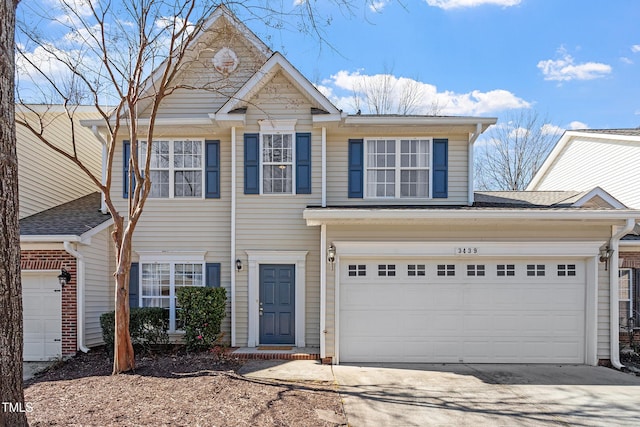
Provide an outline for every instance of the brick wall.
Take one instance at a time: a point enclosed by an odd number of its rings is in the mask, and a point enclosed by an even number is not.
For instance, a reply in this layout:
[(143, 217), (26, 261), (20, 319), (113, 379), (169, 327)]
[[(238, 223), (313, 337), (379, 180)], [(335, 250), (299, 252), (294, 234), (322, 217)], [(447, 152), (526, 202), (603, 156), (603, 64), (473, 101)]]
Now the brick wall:
[(62, 356), (76, 355), (77, 349), (77, 259), (63, 250), (23, 250), (21, 253), (21, 268), (23, 271), (30, 270), (55, 270), (59, 271), (64, 267), (71, 275), (71, 280), (62, 290)]

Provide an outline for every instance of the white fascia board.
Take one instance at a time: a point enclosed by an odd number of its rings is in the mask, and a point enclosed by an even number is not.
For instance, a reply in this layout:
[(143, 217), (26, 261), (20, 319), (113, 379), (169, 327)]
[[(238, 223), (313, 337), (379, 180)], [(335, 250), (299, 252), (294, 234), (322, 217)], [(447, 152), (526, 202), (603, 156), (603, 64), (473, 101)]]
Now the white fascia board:
[(82, 243), (89, 244), (91, 237), (95, 235), (108, 228), (114, 224), (113, 218), (109, 218), (109, 219), (97, 226), (91, 229), (84, 233), (80, 236), (80, 240)]
[[(456, 259), (470, 259), (488, 257), (595, 257), (603, 243), (602, 241), (575, 241), (571, 242), (543, 241), (527, 241), (511, 242), (489, 241), (437, 241), (433, 242), (343, 241), (330, 242), (336, 246), (336, 257), (378, 257), (382, 256), (386, 258), (397, 257), (424, 257)], [(458, 248), (472, 248), (477, 251), (473, 254), (457, 255)]]
[[(195, 126), (212, 125), (212, 118), (208, 118), (202, 117), (198, 118), (188, 117), (183, 118), (156, 118), (154, 124), (156, 126)], [(80, 123), (82, 126), (90, 128), (94, 126), (99, 127), (105, 127), (106, 125), (105, 121), (101, 119), (97, 120), (81, 120)], [(138, 126), (144, 127), (150, 125), (150, 119), (146, 118), (141, 118), (137, 120)], [(129, 120), (123, 118), (121, 121), (121, 125), (126, 128)], [(110, 124), (115, 124), (115, 118), (110, 118)]]
[(485, 220), (584, 220), (615, 222), (631, 219), (640, 219), (640, 210), (545, 210), (535, 211), (496, 209), (471, 210), (467, 209), (366, 209), (312, 209), (303, 210), (303, 217), (307, 222), (307, 226), (316, 226), (324, 224), (387, 222), (412, 223), (437, 219), (464, 220), (474, 219)]
[(491, 125), (497, 123), (497, 118), (485, 117), (451, 117), (429, 116), (367, 116), (349, 115), (344, 120), (345, 125), (358, 125), (362, 126), (389, 125), (460, 125), (476, 126), (480, 123), (483, 127), (482, 131), (486, 130)]
[(347, 113), (336, 113), (334, 114), (318, 114), (312, 115), (312, 123), (322, 125), (334, 122), (340, 122), (347, 117)]
[(596, 187), (590, 191), (583, 196), (577, 201), (572, 205), (576, 207), (581, 207), (594, 197), (600, 197), (615, 209), (628, 209), (628, 207), (626, 206), (600, 187)]
[(221, 113), (210, 113), (209, 118), (214, 122), (219, 124), (223, 124), (227, 126), (245, 126), (246, 122), (246, 114), (239, 114), (233, 113), (235, 114)]
[(269, 78), (279, 69), (289, 76), (300, 89), (305, 92), (324, 109), (330, 113), (335, 114), (339, 113), (338, 109), (290, 63), (279, 52), (275, 52), (251, 78), (242, 87), (219, 109), (219, 113), (228, 113), (242, 102), (247, 100), (252, 92), (264, 81)]
[(81, 237), (73, 235), (21, 235), (20, 238), (20, 242), (39, 243), (50, 243), (48, 242), (62, 243), (66, 241), (69, 242), (81, 242)]

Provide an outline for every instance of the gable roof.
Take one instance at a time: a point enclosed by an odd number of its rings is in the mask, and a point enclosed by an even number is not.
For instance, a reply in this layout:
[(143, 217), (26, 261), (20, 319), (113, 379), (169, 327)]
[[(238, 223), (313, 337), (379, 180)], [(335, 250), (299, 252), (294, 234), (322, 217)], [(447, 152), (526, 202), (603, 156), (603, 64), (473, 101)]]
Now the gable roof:
[(250, 99), (271, 80), (276, 73), (280, 70), (295, 86), (302, 93), (313, 103), (318, 107), (330, 114), (338, 114), (341, 112), (281, 54), (276, 51), (263, 65), (218, 111), (215, 115), (220, 116), (227, 114), (236, 109), (246, 107), (246, 102)]
[(21, 241), (43, 241), (81, 240), (110, 225), (112, 221), (110, 214), (104, 214), (100, 211), (101, 199), (100, 193), (93, 193), (19, 220)]
[(593, 129), (566, 131), (564, 133), (553, 149), (549, 154), (540, 168), (528, 185), (526, 189), (530, 191), (537, 190), (540, 184), (553, 167), (555, 163), (562, 155), (571, 141), (577, 138), (583, 137), (592, 139), (600, 139), (604, 141), (623, 141), (633, 143), (638, 143), (640, 148), (640, 128), (635, 129)]

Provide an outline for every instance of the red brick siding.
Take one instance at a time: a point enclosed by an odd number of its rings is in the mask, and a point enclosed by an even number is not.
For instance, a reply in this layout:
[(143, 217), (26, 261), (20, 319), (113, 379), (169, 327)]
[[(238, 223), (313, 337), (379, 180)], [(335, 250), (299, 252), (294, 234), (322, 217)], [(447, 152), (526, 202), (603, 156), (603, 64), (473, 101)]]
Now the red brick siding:
[(64, 267), (71, 275), (71, 280), (62, 290), (62, 356), (76, 355), (77, 349), (77, 259), (63, 250), (23, 250), (21, 253), (21, 270), (59, 270)]

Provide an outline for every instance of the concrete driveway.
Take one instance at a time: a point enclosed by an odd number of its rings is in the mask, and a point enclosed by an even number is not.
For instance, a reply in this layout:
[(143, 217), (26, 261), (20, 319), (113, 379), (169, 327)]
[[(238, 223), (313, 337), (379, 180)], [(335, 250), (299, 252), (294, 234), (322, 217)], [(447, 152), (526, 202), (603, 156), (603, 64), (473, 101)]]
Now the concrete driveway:
[(339, 387), (350, 426), (538, 426), (542, 425), (585, 426), (640, 426), (640, 378), (603, 367), (542, 365), (464, 365), (380, 364), (355, 365), (345, 364), (333, 367), (333, 372)]

